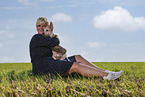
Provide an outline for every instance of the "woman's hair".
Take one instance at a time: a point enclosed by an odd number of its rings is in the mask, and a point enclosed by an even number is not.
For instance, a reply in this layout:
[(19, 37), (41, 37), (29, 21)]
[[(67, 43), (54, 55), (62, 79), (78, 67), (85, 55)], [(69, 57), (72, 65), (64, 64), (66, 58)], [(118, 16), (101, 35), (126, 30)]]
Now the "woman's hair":
[(46, 17), (39, 17), (36, 22), (36, 26), (38, 26), (40, 24), (44, 23), (49, 24), (49, 23)]

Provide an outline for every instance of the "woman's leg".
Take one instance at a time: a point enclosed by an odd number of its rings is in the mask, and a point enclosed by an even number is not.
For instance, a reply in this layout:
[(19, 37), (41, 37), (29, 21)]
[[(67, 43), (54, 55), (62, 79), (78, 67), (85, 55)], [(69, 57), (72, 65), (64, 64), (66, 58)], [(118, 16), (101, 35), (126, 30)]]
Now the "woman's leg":
[(80, 55), (75, 55), (76, 61), (76, 62), (87, 65), (88, 66), (89, 66), (102, 71), (106, 71), (105, 70), (98, 67), (92, 63), (91, 63), (85, 59)]
[(74, 62), (72, 66), (68, 72), (66, 73), (70, 74), (75, 72), (87, 77), (94, 77), (92, 76), (99, 77), (103, 77), (103, 79), (112, 80), (114, 80), (120, 77), (124, 72), (122, 69), (120, 72), (106, 72), (102, 70), (97, 69), (90, 66), (75, 62)]
[(101, 77), (106, 76), (109, 74), (107, 73), (106, 72), (95, 68), (90, 66), (75, 62), (74, 62), (72, 66), (68, 72), (66, 72), (70, 74), (75, 72), (87, 77), (93, 77), (91, 76)]

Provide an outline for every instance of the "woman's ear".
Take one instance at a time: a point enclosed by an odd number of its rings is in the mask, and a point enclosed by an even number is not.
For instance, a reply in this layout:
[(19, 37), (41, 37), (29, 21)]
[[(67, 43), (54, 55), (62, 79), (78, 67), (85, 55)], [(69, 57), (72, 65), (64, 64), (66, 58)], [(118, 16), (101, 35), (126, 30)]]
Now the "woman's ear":
[(54, 23), (50, 22), (50, 28), (52, 32), (53, 30), (53, 24)]

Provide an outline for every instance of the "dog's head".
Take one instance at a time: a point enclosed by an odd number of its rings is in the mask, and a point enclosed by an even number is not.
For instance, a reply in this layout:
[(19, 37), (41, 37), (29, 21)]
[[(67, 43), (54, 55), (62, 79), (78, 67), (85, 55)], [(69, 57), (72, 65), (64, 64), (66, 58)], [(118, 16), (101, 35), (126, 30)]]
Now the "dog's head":
[(45, 29), (44, 30), (44, 34), (43, 32), (44, 36), (49, 37), (47, 36), (53, 37), (54, 33), (53, 32), (53, 23), (51, 21), (49, 26), (49, 23)]

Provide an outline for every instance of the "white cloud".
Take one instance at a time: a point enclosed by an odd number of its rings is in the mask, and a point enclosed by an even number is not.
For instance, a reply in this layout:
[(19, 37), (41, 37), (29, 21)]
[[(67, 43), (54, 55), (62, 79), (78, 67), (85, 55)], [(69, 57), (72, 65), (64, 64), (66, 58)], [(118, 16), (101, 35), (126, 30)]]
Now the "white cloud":
[(15, 61), (13, 60), (16, 60), (12, 57), (6, 56), (8, 57), (4, 56), (0, 56), (0, 63), (5, 63), (10, 62), (14, 63)]
[(72, 17), (63, 13), (57, 13), (55, 14), (51, 17), (52, 22), (53, 21), (60, 22), (68, 22), (72, 21)]
[(13, 39), (11, 38), (15, 38), (15, 35), (11, 33), (10, 32), (7, 36), (7, 37)]
[(61, 43), (70, 43), (71, 39), (72, 41), (71, 36), (67, 35), (60, 35), (59, 39), (61, 40)]
[(86, 45), (90, 48), (95, 48), (99, 49), (103, 46), (105, 46), (105, 43), (97, 42), (87, 42)]
[(0, 9), (11, 10), (19, 10), (24, 9), (28, 9), (30, 7), (26, 7), (16, 6), (18, 7), (12, 6), (6, 6), (8, 7), (3, 7)]
[(25, 5), (29, 5), (30, 4), (29, 0), (18, 0), (18, 2), (24, 4)]
[(114, 7), (114, 9), (105, 11), (104, 13), (103, 11), (101, 15), (96, 15), (93, 20), (94, 27), (97, 29), (99, 29), (109, 31), (124, 31), (131, 32), (141, 30), (145, 30), (145, 17), (134, 17), (128, 12), (129, 11), (121, 7)]
[(2, 42), (1, 44), (0, 42), (0, 48), (4, 47), (3, 46)]
[(0, 30), (0, 40), (2, 38), (6, 38), (6, 37), (10, 39), (16, 38), (15, 37), (14, 33), (13, 33), (7, 29), (4, 30)]
[(46, 2), (51, 2), (55, 0), (41, 0), (39, 1)]
[(56, 0), (17, 0), (18, 2), (24, 4), (22, 5), (31, 6), (35, 6), (35, 7), (39, 5), (39, 2), (52, 2)]
[(121, 5), (134, 6), (141, 5), (145, 5), (145, 1), (143, 0), (95, 0), (103, 4), (108, 4), (117, 5)]

